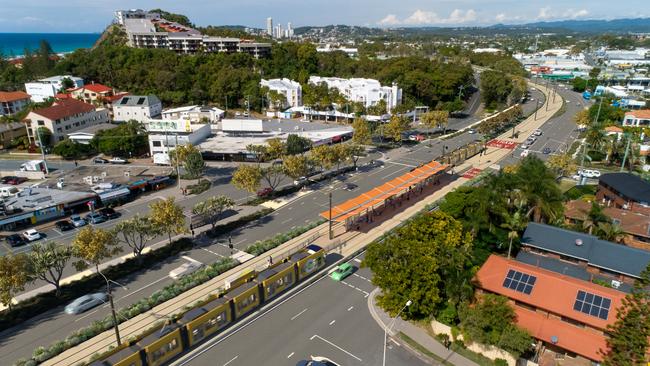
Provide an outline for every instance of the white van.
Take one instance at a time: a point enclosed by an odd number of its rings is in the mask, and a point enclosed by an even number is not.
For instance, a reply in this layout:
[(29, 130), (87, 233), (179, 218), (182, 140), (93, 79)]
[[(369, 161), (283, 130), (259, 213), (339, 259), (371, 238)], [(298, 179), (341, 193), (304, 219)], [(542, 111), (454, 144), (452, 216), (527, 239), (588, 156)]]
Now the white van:
[(0, 187), (0, 197), (10, 197), (16, 195), (19, 191), (17, 187), (13, 186), (4, 186)]

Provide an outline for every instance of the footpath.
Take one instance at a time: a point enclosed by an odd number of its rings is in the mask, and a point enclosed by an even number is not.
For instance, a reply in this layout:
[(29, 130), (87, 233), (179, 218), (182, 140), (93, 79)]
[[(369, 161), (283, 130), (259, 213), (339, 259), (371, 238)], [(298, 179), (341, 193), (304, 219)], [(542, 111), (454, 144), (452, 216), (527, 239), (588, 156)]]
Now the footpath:
[[(148, 311), (120, 324), (120, 332), (123, 339), (135, 337), (159, 323), (161, 319), (169, 318), (210, 295), (215, 294), (224, 288), (224, 282), (227, 278), (254, 270), (260, 270), (266, 268), (269, 256), (276, 262), (300, 250), (309, 244), (314, 243), (331, 252), (338, 253), (345, 258), (363, 250), (368, 244), (378, 239), (424, 209), (429, 205), (438, 201), (451, 191), (467, 183), (470, 179), (451, 174), (446, 177), (438, 189), (420, 195), (418, 200), (412, 199), (409, 206), (404, 205), (390, 217), (388, 212), (376, 221), (362, 226), (359, 230), (346, 232), (329, 239), (327, 222), (288, 242), (257, 257), (251, 259), (241, 265), (226, 272), (201, 285), (197, 286), (177, 297), (155, 307)], [(83, 343), (71, 348), (43, 363), (43, 365), (64, 366), (88, 362), (93, 355), (104, 352), (115, 346), (114, 331), (110, 329)], [(553, 116), (562, 106), (563, 98), (548, 98), (552, 91), (541, 85), (531, 84), (547, 95), (546, 102), (550, 105), (541, 105), (536, 118), (533, 114), (515, 128), (519, 133), (517, 138), (510, 138), (511, 131), (508, 131), (497, 138), (518, 144), (522, 142), (533, 132)], [(488, 146), (484, 154), (472, 157), (453, 169), (457, 172), (473, 169), (484, 170), (495, 164), (512, 153), (512, 149)], [(438, 349), (429, 349), (437, 354)], [(440, 356), (445, 357), (444, 351)]]

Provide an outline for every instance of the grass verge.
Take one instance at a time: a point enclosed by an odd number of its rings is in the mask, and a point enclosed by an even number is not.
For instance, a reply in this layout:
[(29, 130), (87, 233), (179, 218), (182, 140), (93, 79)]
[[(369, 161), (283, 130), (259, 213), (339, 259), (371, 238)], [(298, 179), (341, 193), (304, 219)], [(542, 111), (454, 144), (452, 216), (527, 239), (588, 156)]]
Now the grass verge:
[(405, 334), (399, 331), (398, 337), (404, 341), (409, 347), (426, 356), (438, 362), (442, 365), (453, 365), (453, 364), (445, 360), (441, 357), (428, 350), (428, 349), (421, 345), (411, 338)]

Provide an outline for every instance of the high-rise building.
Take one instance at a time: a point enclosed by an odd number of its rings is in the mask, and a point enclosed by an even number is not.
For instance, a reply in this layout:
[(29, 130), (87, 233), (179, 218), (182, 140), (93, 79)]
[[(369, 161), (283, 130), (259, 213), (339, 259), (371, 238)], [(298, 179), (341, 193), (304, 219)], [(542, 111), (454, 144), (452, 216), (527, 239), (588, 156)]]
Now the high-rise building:
[(292, 24), (293, 23), (289, 22), (287, 24), (287, 38), (292, 38), (293, 36), (293, 31)]
[(282, 28), (281, 24), (277, 24), (277, 26), (275, 28), (275, 33), (274, 38), (282, 38), (283, 35)]
[(268, 17), (266, 21), (266, 25), (267, 33), (269, 36), (273, 36), (273, 21), (271, 17)]

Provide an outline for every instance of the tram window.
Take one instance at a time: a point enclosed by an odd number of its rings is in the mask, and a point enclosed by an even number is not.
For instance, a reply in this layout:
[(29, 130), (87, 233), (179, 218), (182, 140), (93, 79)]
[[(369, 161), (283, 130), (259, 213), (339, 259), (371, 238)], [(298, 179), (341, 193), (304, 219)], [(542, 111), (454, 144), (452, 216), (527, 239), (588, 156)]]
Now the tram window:
[(251, 295), (242, 300), (238, 305), (238, 310), (240, 310), (244, 309), (254, 302), (256, 297), (255, 298), (255, 294), (251, 294)]

